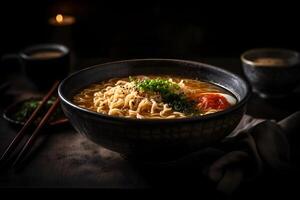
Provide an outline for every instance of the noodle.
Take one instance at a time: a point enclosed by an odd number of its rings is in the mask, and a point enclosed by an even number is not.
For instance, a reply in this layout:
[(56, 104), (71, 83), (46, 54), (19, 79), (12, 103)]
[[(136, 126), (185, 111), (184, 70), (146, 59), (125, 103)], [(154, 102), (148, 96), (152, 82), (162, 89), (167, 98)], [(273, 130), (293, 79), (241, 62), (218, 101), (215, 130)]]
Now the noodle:
[[(188, 116), (188, 114), (174, 110), (168, 103), (164, 102), (161, 95), (156, 92), (151, 93), (142, 91), (138, 89), (135, 83), (127, 78), (116, 78), (97, 84), (92, 84), (75, 95), (73, 99), (75, 104), (79, 106), (96, 112), (113, 116), (142, 119), (162, 119), (183, 118)], [(169, 82), (177, 84), (186, 96), (192, 96), (195, 94), (213, 92), (220, 92), (220, 89), (210, 83), (202, 82), (197, 80), (174, 78), (167, 77)], [(136, 76), (135, 78), (141, 80), (150, 79), (152, 76)], [(212, 113), (219, 110), (210, 109), (207, 113)]]

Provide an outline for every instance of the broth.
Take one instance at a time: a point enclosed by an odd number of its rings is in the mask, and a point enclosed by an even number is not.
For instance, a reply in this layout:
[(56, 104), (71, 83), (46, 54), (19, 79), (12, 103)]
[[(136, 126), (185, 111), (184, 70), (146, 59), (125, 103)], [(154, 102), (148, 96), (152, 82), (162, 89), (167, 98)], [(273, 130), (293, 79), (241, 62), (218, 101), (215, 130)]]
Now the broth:
[(57, 58), (63, 55), (63, 52), (58, 51), (54, 51), (48, 50), (50, 51), (40, 51), (32, 53), (29, 55), (31, 58), (38, 59), (48, 59)]

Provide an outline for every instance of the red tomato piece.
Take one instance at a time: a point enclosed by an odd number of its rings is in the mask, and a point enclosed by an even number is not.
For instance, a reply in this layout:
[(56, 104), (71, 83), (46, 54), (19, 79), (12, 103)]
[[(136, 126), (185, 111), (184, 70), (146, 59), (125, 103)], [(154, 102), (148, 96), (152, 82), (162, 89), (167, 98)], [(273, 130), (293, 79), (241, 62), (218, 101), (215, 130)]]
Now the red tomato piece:
[(219, 94), (203, 94), (199, 96), (198, 97), (198, 101), (197, 99), (198, 104), (197, 105), (201, 110), (206, 111), (210, 109), (224, 110), (225, 109), (231, 106), (230, 105), (230, 104), (225, 97)]

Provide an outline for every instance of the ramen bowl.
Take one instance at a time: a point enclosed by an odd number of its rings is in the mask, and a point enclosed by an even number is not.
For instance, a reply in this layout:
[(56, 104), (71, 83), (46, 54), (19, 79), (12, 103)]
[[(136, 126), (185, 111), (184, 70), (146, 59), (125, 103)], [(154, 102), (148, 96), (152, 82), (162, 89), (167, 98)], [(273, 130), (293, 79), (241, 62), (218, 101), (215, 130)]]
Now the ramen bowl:
[[(140, 161), (148, 161), (153, 162), (171, 160), (200, 149), (217, 143), (230, 134), (239, 123), (245, 111), (247, 101), (250, 94), (248, 85), (245, 81), (236, 75), (222, 69), (202, 63), (190, 61), (169, 59), (138, 59), (136, 60), (128, 60), (102, 64), (97, 65), (74, 73), (61, 82), (58, 91), (63, 111), (77, 131), (96, 143), (106, 148), (117, 152), (126, 157)], [(237, 98), (238, 103), (227, 109), (219, 112), (202, 116), (198, 116), (176, 119), (136, 119), (106, 115), (88, 110), (80, 107), (73, 103), (73, 97), (82, 89), (93, 83), (102, 81), (118, 77), (136, 76), (134, 75), (174, 75), (211, 82), (231, 92)]]

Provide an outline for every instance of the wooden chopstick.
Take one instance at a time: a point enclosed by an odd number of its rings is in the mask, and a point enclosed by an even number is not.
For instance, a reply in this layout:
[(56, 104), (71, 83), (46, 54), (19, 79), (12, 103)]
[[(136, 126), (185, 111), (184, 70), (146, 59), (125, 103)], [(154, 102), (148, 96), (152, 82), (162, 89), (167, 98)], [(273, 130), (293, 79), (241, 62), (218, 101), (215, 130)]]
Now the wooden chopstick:
[(25, 133), (29, 126), (33, 123), (37, 116), (39, 112), (46, 103), (50, 98), (56, 90), (59, 84), (59, 81), (56, 81), (51, 88), (44, 98), (43, 97), (42, 101), (31, 115), (22, 128), (15, 137), (9, 145), (5, 150), (0, 159), (0, 162), (1, 166), (5, 164), (6, 161), (7, 163), (7, 158), (9, 157), (13, 150), (15, 150), (18, 145), (22, 139), (25, 134)]
[(38, 134), (40, 130), (48, 121), (52, 115), (56, 110), (57, 106), (58, 107), (60, 100), (59, 102), (59, 98), (57, 98), (50, 108), (44, 116), (28, 140), (25, 144), (20, 152), (17, 157), (12, 166), (15, 167), (19, 166), (18, 165), (22, 160), (27, 152), (31, 149)]

